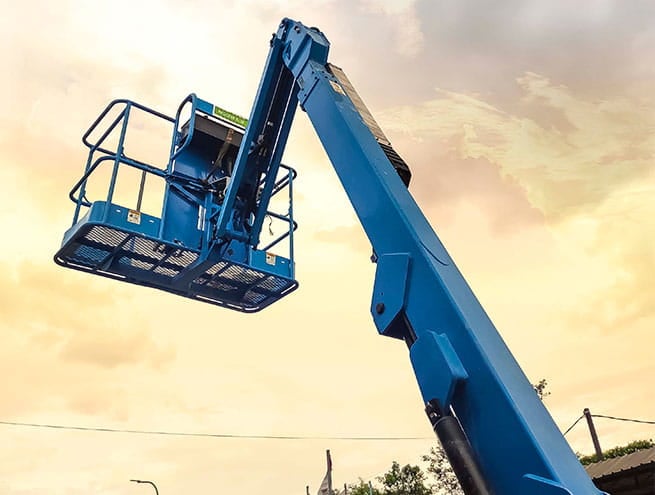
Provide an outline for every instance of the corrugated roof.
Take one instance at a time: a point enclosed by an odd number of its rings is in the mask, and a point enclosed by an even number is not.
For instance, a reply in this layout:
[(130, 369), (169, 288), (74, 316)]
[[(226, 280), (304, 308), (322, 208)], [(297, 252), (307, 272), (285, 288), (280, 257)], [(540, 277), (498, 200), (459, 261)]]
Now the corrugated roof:
[(640, 466), (652, 463), (655, 464), (655, 447), (642, 450), (616, 458), (605, 460), (588, 465), (584, 468), (592, 479), (597, 479), (612, 474), (628, 470)]

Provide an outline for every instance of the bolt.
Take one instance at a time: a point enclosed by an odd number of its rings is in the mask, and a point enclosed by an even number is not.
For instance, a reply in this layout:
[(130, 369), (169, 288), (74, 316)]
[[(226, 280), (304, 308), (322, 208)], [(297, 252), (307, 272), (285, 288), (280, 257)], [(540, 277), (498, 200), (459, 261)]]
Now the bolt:
[(377, 303), (375, 309), (376, 313), (380, 315), (380, 314), (384, 313), (385, 309), (385, 304), (383, 303)]

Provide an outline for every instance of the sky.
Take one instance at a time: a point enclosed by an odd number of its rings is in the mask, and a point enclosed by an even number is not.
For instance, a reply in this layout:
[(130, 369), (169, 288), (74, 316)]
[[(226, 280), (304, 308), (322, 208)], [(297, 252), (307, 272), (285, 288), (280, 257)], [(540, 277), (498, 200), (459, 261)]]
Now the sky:
[[(301, 228), (296, 237), (296, 272), (301, 289), (259, 314), (244, 315), (164, 293), (60, 268), (51, 260), (74, 213), (67, 193), (81, 175), (86, 157), (79, 137), (112, 98), (127, 97), (171, 115), (189, 92), (243, 115), (249, 114), (272, 34), (284, 16), (320, 27), (332, 43), (330, 61), (343, 68), (414, 175), (409, 188), (531, 381), (548, 380), (547, 408), (564, 431), (589, 407), (592, 413), (655, 421), (654, 379), (655, 239), (655, 5), (648, 1), (492, 1), (336, 0), (42, 1), (0, 2), (0, 61), (4, 73), (0, 81), (0, 224), (3, 234), (0, 269), (0, 421), (125, 429), (248, 435), (421, 437), (425, 439), (387, 441), (222, 439), (58, 430), (0, 425), (0, 494), (136, 494), (149, 488), (128, 482), (134, 478), (154, 480), (163, 494), (200, 492), (296, 494), (317, 490), (325, 470), (325, 449), (332, 449), (336, 486), (382, 474), (393, 461), (416, 464), (434, 443), (403, 343), (379, 337), (368, 313), (374, 273), (369, 246), (306, 116), (299, 111), (283, 161), (299, 169), (294, 209)], [(170, 134), (144, 119), (127, 145), (161, 164), (168, 151)], [(655, 436), (655, 426), (596, 419), (603, 448)], [(575, 452), (594, 452), (582, 422), (566, 436)]]

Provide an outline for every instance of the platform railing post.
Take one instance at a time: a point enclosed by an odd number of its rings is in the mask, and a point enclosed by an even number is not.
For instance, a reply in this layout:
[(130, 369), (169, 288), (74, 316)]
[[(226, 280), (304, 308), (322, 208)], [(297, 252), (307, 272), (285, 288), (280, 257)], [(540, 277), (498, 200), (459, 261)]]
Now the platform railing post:
[(110, 209), (109, 205), (112, 201), (115, 189), (115, 185), (118, 173), (118, 169), (120, 164), (123, 153), (125, 138), (128, 123), (131, 104), (129, 101), (123, 111), (123, 120), (121, 128), (121, 132), (115, 156), (111, 179), (109, 185), (105, 209), (103, 217), (105, 223), (108, 219)]
[(289, 220), (289, 257), (291, 264), (291, 274), (292, 278), (295, 278), (294, 246), (294, 231), (293, 208), (293, 170), (289, 168), (288, 172), (289, 206), (288, 210)]
[[(92, 165), (94, 155), (98, 148), (114, 128), (124, 111), (124, 109), (117, 117), (94, 145), (89, 147), (90, 150), (88, 156), (84, 171), (85, 176), (88, 172)], [(78, 222), (83, 199), (86, 194), (86, 187), (87, 179), (81, 184), (79, 194), (76, 202), (76, 206), (73, 218), (72, 227)], [(113, 105), (113, 101), (85, 133), (83, 137), (83, 142), (87, 144), (86, 140), (92, 131), (104, 117)]]
[[(72, 225), (73, 227), (78, 221), (83, 199), (86, 194), (86, 186), (87, 178), (81, 185), (77, 199), (76, 204), (75, 210), (73, 218)], [(85, 175), (91, 167), (91, 163), (94, 151), (90, 151), (88, 156), (87, 161), (85, 168)]]
[(145, 185), (146, 177), (146, 171), (142, 169), (141, 175), (141, 179), (138, 194), (136, 206), (136, 211), (140, 212), (141, 210), (142, 203)]

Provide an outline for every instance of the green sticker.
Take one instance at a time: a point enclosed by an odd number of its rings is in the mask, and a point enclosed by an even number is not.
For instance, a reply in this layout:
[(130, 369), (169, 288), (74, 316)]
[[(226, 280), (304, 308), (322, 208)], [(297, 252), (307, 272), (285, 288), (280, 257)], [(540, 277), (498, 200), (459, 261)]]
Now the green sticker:
[(248, 120), (238, 115), (221, 108), (215, 105), (213, 109), (213, 114), (224, 119), (236, 124), (241, 127), (245, 128), (248, 124)]

